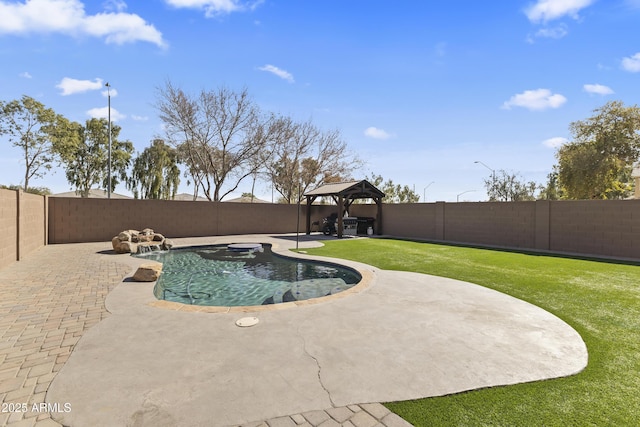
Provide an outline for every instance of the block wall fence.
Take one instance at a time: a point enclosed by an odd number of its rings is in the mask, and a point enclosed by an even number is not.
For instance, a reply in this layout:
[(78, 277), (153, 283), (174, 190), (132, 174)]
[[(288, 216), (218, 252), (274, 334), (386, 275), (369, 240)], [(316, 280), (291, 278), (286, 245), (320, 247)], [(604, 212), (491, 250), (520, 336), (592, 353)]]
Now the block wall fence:
[[(384, 204), (382, 211), (382, 233), (388, 236), (483, 246), (577, 254), (591, 256), (632, 259), (640, 262), (640, 200), (608, 201), (595, 200), (589, 201), (479, 202), (450, 203)], [(22, 258), (30, 252), (48, 244), (108, 241), (122, 230), (150, 228), (171, 238), (217, 235), (285, 233), (296, 232), (299, 207), (294, 205), (115, 199), (87, 199), (38, 196), (11, 190), (0, 190), (0, 268)], [(334, 205), (312, 205), (311, 222), (320, 221), (337, 209)], [(350, 210), (352, 216), (376, 217), (376, 205), (353, 204)], [(306, 209), (304, 203), (300, 209), (299, 231), (304, 234)]]
[(48, 225), (47, 221), (48, 213), (47, 197), (11, 190), (0, 189), (0, 268), (22, 259), (31, 252), (47, 244)]
[(494, 202), (409, 204), (383, 205), (383, 234), (394, 236), (473, 245), (575, 254), (590, 256), (640, 260), (640, 200), (539, 201), (525, 202)]

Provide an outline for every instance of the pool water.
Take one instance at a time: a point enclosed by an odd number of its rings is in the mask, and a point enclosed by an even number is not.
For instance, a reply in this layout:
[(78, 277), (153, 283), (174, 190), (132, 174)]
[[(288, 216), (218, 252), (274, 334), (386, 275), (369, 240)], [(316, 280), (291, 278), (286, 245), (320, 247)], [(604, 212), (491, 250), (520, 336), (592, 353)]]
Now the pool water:
[(262, 251), (229, 251), (226, 245), (215, 245), (173, 249), (169, 251), (145, 254), (144, 258), (153, 260), (163, 263), (162, 273), (154, 289), (154, 294), (158, 299), (203, 306), (245, 306), (271, 304), (315, 298), (337, 293), (356, 285), (361, 279), (361, 275), (354, 270), (333, 264), (310, 261), (303, 261), (286, 258), (272, 253), (270, 245), (263, 245)]

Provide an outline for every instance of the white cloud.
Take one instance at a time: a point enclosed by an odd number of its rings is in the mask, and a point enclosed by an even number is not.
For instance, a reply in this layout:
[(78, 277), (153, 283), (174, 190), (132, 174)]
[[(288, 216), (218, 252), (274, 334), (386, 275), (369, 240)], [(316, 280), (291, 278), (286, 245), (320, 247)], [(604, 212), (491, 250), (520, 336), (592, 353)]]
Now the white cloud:
[(539, 29), (535, 34), (536, 37), (543, 38), (548, 38), (559, 39), (565, 37), (568, 33), (567, 27), (565, 24), (561, 24), (554, 27), (547, 27)]
[[(87, 111), (87, 115), (93, 118), (101, 118), (108, 119), (109, 115), (109, 110), (108, 105), (104, 107), (94, 108)], [(119, 113), (115, 108), (111, 107), (111, 121), (114, 122), (125, 119), (126, 115)]]
[(543, 141), (543, 145), (544, 145), (551, 148), (557, 148), (567, 143), (569, 139), (562, 137), (553, 137)]
[(0, 0), (0, 33), (24, 35), (34, 33), (60, 33), (75, 36), (87, 35), (104, 38), (107, 43), (121, 44), (139, 41), (146, 41), (162, 47), (167, 47), (161, 33), (153, 26), (147, 23), (139, 15), (124, 13), (120, 10), (126, 6), (122, 1), (112, 2), (115, 6), (107, 6), (117, 8), (118, 12), (99, 13), (95, 15), (86, 15), (83, 2), (76, 0), (27, 0), (23, 3), (10, 3)]
[(121, 0), (107, 0), (103, 2), (103, 6), (105, 10), (120, 12), (122, 12), (127, 9), (127, 6), (125, 2)]
[(567, 100), (563, 95), (557, 94), (552, 94), (550, 90), (546, 89), (538, 89), (534, 90), (527, 90), (520, 94), (516, 94), (503, 104), (502, 109), (511, 109), (511, 107), (522, 107), (531, 110), (544, 110), (550, 108), (558, 108), (564, 104)]
[(640, 52), (638, 52), (630, 57), (626, 57), (622, 59), (621, 65), (624, 70), (631, 72), (640, 72)]
[(83, 93), (92, 90), (98, 90), (103, 87), (102, 79), (97, 78), (93, 81), (87, 80), (79, 80), (67, 77), (64, 77), (61, 81), (56, 87), (62, 89), (61, 95), (65, 96), (78, 93)]
[(292, 74), (275, 66), (267, 64), (267, 65), (258, 68), (259, 70), (269, 72), (291, 83), (294, 83), (294, 79)]
[(196, 9), (205, 11), (205, 16), (209, 17), (241, 11), (248, 10), (253, 10), (264, 1), (262, 0), (249, 1), (235, 0), (165, 0), (165, 2), (171, 6), (178, 8), (185, 8)]
[(386, 132), (385, 130), (374, 127), (369, 127), (364, 131), (364, 135), (375, 139), (380, 139), (382, 140), (390, 138), (392, 135)]
[(32, 78), (32, 75), (28, 72), (25, 71), (25, 72), (20, 73), (19, 76), (23, 78), (30, 79)]
[(595, 0), (538, 0), (536, 3), (526, 9), (525, 13), (530, 21), (535, 23), (546, 22), (561, 18), (565, 16), (569, 16), (575, 19), (578, 19), (578, 12), (592, 4)]
[(602, 85), (598, 84), (586, 84), (583, 86), (583, 90), (589, 93), (594, 94), (604, 95), (613, 94), (614, 92), (612, 89), (607, 86)]

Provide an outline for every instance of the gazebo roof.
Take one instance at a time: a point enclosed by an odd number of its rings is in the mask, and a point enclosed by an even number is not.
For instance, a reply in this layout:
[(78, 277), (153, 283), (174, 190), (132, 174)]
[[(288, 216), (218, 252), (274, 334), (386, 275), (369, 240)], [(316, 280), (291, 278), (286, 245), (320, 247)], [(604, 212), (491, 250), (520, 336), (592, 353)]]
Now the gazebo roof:
[(325, 196), (342, 196), (350, 199), (363, 198), (383, 198), (385, 194), (366, 180), (361, 180), (359, 181), (353, 181), (338, 183), (329, 183), (316, 188), (315, 189), (304, 194), (304, 196), (310, 196), (314, 197)]

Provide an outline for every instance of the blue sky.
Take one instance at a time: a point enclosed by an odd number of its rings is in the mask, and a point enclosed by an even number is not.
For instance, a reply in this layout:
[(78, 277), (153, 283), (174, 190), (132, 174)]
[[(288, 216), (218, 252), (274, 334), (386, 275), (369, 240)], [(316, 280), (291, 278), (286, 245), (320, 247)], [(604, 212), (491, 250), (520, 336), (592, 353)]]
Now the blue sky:
[[(140, 152), (163, 130), (153, 105), (157, 90), (167, 79), (189, 92), (226, 86), (237, 91), (245, 87), (263, 110), (312, 121), (322, 129), (339, 129), (351, 149), (366, 162), (355, 178), (376, 174), (411, 187), (428, 201), (487, 200), (482, 180), (492, 173), (477, 160), (492, 169), (519, 172), (525, 179), (544, 182), (555, 161), (556, 146), (570, 138), (569, 123), (589, 117), (594, 109), (613, 99), (635, 106), (640, 97), (640, 0), (618, 0), (408, 1), (191, 0), (103, 1), (57, 0), (0, 0), (0, 100), (9, 101), (28, 94), (72, 120), (83, 122), (91, 117), (106, 117), (107, 101), (104, 83), (111, 83), (112, 118), (122, 127), (121, 137), (131, 140)], [(24, 174), (19, 152), (0, 136), (0, 184), (19, 184)], [(54, 192), (69, 191), (62, 168), (31, 184), (47, 186)], [(271, 186), (260, 184), (256, 195), (271, 200)], [(179, 192), (192, 192), (184, 178)], [(128, 194), (123, 185), (116, 192)], [(249, 181), (239, 192), (251, 188)]]

